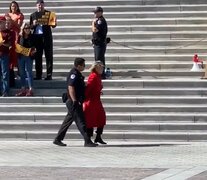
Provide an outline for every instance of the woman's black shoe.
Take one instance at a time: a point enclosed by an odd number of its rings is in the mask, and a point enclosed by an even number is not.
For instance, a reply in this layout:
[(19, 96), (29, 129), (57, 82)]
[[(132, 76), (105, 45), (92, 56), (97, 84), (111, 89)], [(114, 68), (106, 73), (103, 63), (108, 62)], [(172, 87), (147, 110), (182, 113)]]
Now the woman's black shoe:
[(105, 144), (107, 144), (107, 143), (103, 141), (101, 137), (95, 137), (97, 138), (93, 141), (96, 143)]

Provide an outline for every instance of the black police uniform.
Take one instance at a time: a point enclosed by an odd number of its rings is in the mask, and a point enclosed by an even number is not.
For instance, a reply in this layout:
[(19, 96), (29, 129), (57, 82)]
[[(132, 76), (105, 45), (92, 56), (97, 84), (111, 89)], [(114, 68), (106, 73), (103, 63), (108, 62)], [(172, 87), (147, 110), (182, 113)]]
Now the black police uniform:
[(102, 62), (105, 67), (105, 55), (107, 43), (106, 40), (108, 30), (107, 23), (104, 17), (102, 16), (98, 18), (97, 19), (95, 23), (95, 26), (98, 30), (98, 32), (93, 32), (92, 36), (92, 40), (94, 47), (95, 60), (98, 61), (98, 60)]
[(73, 86), (75, 89), (75, 93), (77, 102), (75, 104), (69, 96), (68, 99), (66, 102), (66, 104), (68, 111), (68, 112), (64, 120), (56, 137), (57, 142), (58, 141), (62, 141), (64, 138), (68, 129), (74, 120), (80, 132), (84, 138), (86, 144), (88, 143), (89, 139), (86, 133), (86, 127), (84, 115), (83, 111), (82, 104), (84, 100), (84, 95), (85, 87), (84, 78), (80, 72), (75, 68), (72, 68), (67, 78), (67, 82), (68, 86)]
[[(53, 39), (52, 35), (51, 26), (47, 25), (42, 25), (43, 34), (36, 34), (35, 35), (37, 26), (35, 26), (33, 27), (34, 31), (33, 31), (35, 38), (35, 47), (37, 52), (36, 53), (35, 60), (36, 78), (41, 80), (42, 76), (43, 67), (42, 63), (43, 49), (45, 53), (47, 73), (47, 78), (52, 78), (53, 66)], [(45, 12), (49, 12), (47, 13), (51, 12), (46, 10), (44, 11), (39, 12), (37, 11), (35, 12), (30, 15), (30, 25), (33, 25), (33, 21), (36, 20), (40, 19), (45, 13)]]

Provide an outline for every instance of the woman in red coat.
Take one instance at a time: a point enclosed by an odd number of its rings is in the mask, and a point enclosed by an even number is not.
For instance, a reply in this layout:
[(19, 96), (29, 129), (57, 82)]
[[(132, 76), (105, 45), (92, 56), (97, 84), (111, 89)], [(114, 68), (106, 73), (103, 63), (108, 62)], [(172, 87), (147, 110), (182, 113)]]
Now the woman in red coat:
[(85, 100), (83, 104), (84, 113), (86, 121), (87, 133), (89, 137), (93, 136), (93, 133), (94, 127), (97, 127), (97, 132), (96, 130), (97, 135), (95, 139), (95, 143), (106, 144), (102, 139), (101, 136), (102, 132), (103, 134), (103, 129), (106, 123), (106, 117), (104, 108), (103, 108), (100, 96), (101, 95), (103, 86), (102, 87), (101, 75), (103, 71), (104, 66), (103, 65), (100, 61), (96, 61), (92, 66), (91, 68), (91, 72), (88, 78), (88, 80), (85, 93)]

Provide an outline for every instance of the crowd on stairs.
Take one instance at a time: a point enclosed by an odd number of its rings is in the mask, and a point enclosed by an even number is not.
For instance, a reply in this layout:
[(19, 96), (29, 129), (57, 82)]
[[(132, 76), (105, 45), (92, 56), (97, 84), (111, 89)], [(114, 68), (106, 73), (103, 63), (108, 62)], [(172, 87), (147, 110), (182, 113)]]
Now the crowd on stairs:
[[(17, 67), (20, 78), (21, 88), (16, 94), (16, 96), (33, 96), (33, 80), (42, 80), (43, 65), (43, 51), (44, 51), (46, 62), (46, 76), (43, 80), (52, 80), (53, 66), (53, 42), (52, 31), (51, 29), (56, 27), (57, 23), (56, 17), (54, 13), (45, 9), (45, 4), (43, 0), (37, 0), (36, 5), (37, 11), (31, 14), (29, 22), (24, 22), (24, 16), (20, 9), (19, 5), (16, 1), (12, 1), (9, 6), (9, 12), (2, 16), (0, 22), (0, 62), (2, 81), (2, 97), (6, 97), (9, 96), (9, 88), (15, 86), (15, 78), (14, 67)], [(97, 147), (97, 143), (106, 144), (101, 137), (106, 121), (106, 115), (100, 98), (103, 86), (102, 85), (102, 79), (106, 79), (105, 66), (105, 55), (107, 44), (111, 41), (107, 36), (108, 29), (106, 20), (103, 16), (103, 10), (101, 7), (97, 7), (93, 10), (94, 14), (94, 19), (92, 22), (92, 40), (94, 51), (95, 62), (91, 68), (91, 73), (88, 79), (87, 86), (85, 86), (84, 78), (81, 73), (85, 67), (85, 59), (81, 58), (76, 58), (74, 62), (74, 66), (68, 75), (67, 82), (67, 93), (66, 105), (68, 112), (53, 143), (59, 146), (67, 146), (62, 141), (70, 125), (71, 125), (74, 120), (84, 140), (84, 146), (89, 147)], [(91, 139), (95, 126), (97, 135), (93, 143)], [(35, 61), (35, 65), (36, 77), (33, 79), (33, 61)]]
[[(57, 19), (55, 13), (45, 9), (45, 2), (42, 0), (36, 0), (36, 6), (37, 10), (30, 15), (30, 19), (25, 21), (24, 16), (20, 9), (19, 5), (16, 1), (12, 1), (9, 6), (9, 12), (6, 12), (5, 15), (0, 17), (0, 61), (2, 81), (0, 86), (2, 90), (1, 92), (1, 96), (5, 97), (10, 95), (9, 90), (11, 87), (15, 87), (15, 73), (16, 73), (16, 76), (20, 76), (21, 89), (16, 93), (16, 96), (34, 96), (33, 84), (33, 80), (42, 80), (43, 68), (43, 53), (44, 51), (46, 62), (46, 76), (43, 80), (52, 80), (53, 68), (53, 43), (52, 28), (55, 28), (57, 24)], [(107, 38), (107, 34), (108, 30), (107, 23), (103, 15), (103, 8), (97, 7), (93, 10), (94, 14), (94, 19), (92, 22), (92, 40), (94, 51), (94, 57), (95, 61), (101, 61), (105, 67), (105, 54), (107, 45), (110, 41), (110, 38)], [(106, 79), (106, 78), (110, 73), (108, 68), (106, 74), (104, 69), (102, 75), (102, 79)], [(33, 78), (33, 72), (32, 74), (33, 65), (33, 61), (35, 61), (35, 67), (36, 77)], [(17, 68), (17, 72), (14, 71), (15, 66)]]

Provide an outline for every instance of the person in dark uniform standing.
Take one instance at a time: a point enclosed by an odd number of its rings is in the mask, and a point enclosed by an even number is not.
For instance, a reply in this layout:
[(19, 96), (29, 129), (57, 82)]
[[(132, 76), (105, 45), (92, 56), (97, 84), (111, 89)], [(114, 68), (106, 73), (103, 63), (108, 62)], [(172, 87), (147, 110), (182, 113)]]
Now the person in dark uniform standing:
[(68, 112), (65, 118), (53, 143), (60, 146), (67, 146), (62, 141), (64, 138), (68, 129), (74, 120), (81, 134), (84, 138), (85, 142), (84, 146), (89, 147), (94, 147), (98, 145), (94, 143), (93, 143), (90, 138), (87, 134), (86, 129), (86, 125), (83, 110), (83, 106), (82, 106), (85, 96), (85, 84), (83, 75), (80, 73), (84, 70), (85, 66), (85, 60), (82, 58), (76, 58), (74, 62), (74, 66), (71, 70), (67, 78), (67, 82), (68, 86), (67, 90), (68, 94), (68, 101), (67, 99), (66, 104), (68, 111)]
[(50, 26), (46, 24), (43, 24), (38, 21), (38, 19), (41, 19), (43, 15), (47, 12), (51, 12), (44, 9), (44, 1), (42, 0), (37, 0), (36, 4), (37, 6), (37, 11), (31, 14), (30, 17), (30, 24), (32, 28), (34, 31), (33, 32), (35, 36), (35, 47), (37, 51), (36, 53), (35, 60), (36, 78), (34, 79), (38, 80), (42, 79), (42, 68), (43, 70), (42, 63), (42, 59), (43, 51), (44, 49), (46, 61), (47, 75), (45, 78), (45, 80), (52, 80), (53, 64), (53, 39), (52, 34), (51, 27), (53, 28), (57, 26)]
[[(104, 17), (103, 16), (103, 10), (101, 7), (97, 7), (93, 10), (94, 14), (94, 19), (92, 22), (92, 41), (94, 49), (95, 61), (101, 61), (105, 67), (105, 55), (107, 43), (107, 34), (108, 30), (107, 23)], [(103, 71), (102, 75), (102, 79), (105, 79), (105, 71)]]

